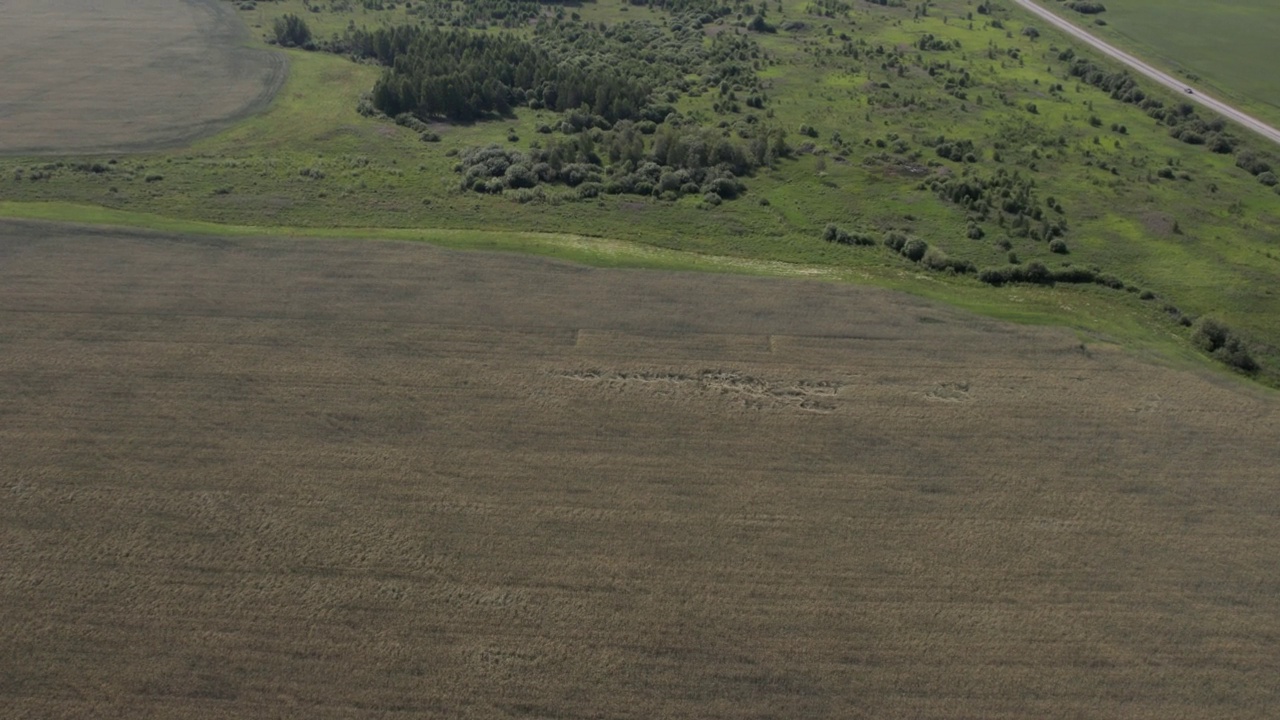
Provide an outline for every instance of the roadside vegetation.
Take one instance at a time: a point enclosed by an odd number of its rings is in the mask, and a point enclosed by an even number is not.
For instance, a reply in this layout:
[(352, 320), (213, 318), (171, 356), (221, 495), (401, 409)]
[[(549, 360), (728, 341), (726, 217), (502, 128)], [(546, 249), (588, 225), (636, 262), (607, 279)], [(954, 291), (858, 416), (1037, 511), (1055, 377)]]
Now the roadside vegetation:
[[(289, 48), (293, 76), (270, 112), (183, 151), (137, 155), (0, 159), (10, 215), (51, 200), (186, 220), (263, 227), (431, 228), (558, 233), (642, 243), (667, 251), (805, 265), (992, 309), (1033, 298), (1051, 319), (1151, 345), (1174, 343), (1272, 385), (1280, 379), (1280, 301), (1272, 291), (1280, 277), (1280, 206), (1275, 149), (1079, 48), (1002, 2), (739, 1), (598, 2), (280, 2), (235, 4), (263, 41)], [(1111, 11), (1080, 7), (1075, 11), (1104, 17)]]
[[(1084, 0), (1061, 0), (1062, 16), (1088, 29), (1110, 43), (1139, 55), (1274, 126), (1280, 125), (1280, 80), (1261, 59), (1272, 56), (1275, 39), (1280, 33), (1280, 14), (1271, 0), (1237, 0), (1209, 3), (1198, 0), (1108, 0), (1104, 2), (1088, 2)], [(1048, 9), (1058, 10), (1055, 0), (1041, 0)], [(1082, 12), (1082, 8), (1095, 8), (1093, 13)]]

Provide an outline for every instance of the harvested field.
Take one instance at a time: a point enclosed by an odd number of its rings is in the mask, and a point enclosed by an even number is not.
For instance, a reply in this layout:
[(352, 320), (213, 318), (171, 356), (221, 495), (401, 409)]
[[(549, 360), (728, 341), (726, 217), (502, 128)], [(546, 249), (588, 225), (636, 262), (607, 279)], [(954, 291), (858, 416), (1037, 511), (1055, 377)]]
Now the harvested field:
[(0, 499), (0, 703), (11, 717), (1108, 718), (1268, 718), (1280, 704), (1280, 497), (1277, 399), (1227, 381), (1154, 366), (1063, 331), (1001, 325), (879, 290), (813, 283), (663, 272), (596, 270), (530, 257), (458, 253), (409, 244), (179, 238), (9, 224), (0, 227)]
[(100, 152), (151, 149), (179, 143), (216, 130), (265, 107), (283, 82), (287, 67), (283, 54), (247, 48), (245, 26), (235, 14), (235, 6), (221, 0), (0, 0), (0, 135), (0, 154)]

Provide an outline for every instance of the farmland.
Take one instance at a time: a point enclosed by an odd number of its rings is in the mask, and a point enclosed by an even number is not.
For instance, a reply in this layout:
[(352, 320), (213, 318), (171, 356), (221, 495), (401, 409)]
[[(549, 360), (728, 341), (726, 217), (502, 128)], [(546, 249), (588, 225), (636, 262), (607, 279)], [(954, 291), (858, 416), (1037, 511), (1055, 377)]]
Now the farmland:
[(228, 5), (217, 1), (171, 2), (160, 0), (5, 0), (0, 51), (0, 154), (43, 152), (98, 152), (151, 149), (176, 145), (223, 128), (266, 107), (285, 79), (285, 59), (278, 54), (243, 46), (247, 33)]
[[(959, 2), (934, 2), (925, 16), (904, 8), (859, 5), (823, 15), (811, 4), (789, 3), (768, 10), (774, 33), (747, 33), (733, 12), (703, 27), (704, 35), (737, 39), (743, 59), (727, 60), (747, 85), (705, 83), (724, 70), (697, 55), (706, 50), (671, 13), (604, 0), (549, 19), (542, 31), (521, 26), (506, 31), (518, 40), (543, 31), (548, 46), (584, 31), (603, 44), (613, 42), (600, 24), (643, 29), (684, 52), (705, 76), (694, 83), (675, 76), (674, 125), (744, 148), (767, 141), (773, 148), (742, 169), (744, 177), (684, 179), (689, 170), (655, 164), (651, 179), (625, 173), (629, 160), (602, 160), (579, 178), (512, 189), (499, 178), (473, 178), (460, 160), (493, 145), (489, 167), (541, 153), (583, 151), (582, 141), (604, 149), (629, 136), (643, 159), (657, 157), (658, 140), (685, 130), (643, 135), (565, 126), (570, 113), (518, 103), (508, 115), (471, 122), (402, 122), (358, 112), (384, 73), (371, 59), (356, 63), (340, 52), (289, 50), (290, 79), (268, 111), (186, 147), (157, 153), (0, 157), (5, 214), (16, 217), (46, 216), (41, 207), (54, 202), (65, 220), (99, 215), (97, 208), (176, 221), (297, 230), (347, 228), (353, 233), (412, 228), (574, 234), (689, 254), (818, 267), (821, 271), (956, 301), (1003, 316), (1022, 310), (976, 279), (981, 269), (998, 279), (1034, 262), (1044, 278), (1080, 276), (1102, 282), (1033, 293), (1035, 304), (1063, 308), (1043, 316), (1053, 323), (1113, 334), (1135, 345), (1176, 345), (1193, 352), (1194, 321), (1208, 316), (1234, 330), (1260, 367), (1252, 377), (1270, 385), (1280, 382), (1280, 298), (1273, 291), (1280, 270), (1279, 199), (1264, 168), (1280, 167), (1268, 149), (1205, 118), (1184, 118), (1175, 98), (1147, 87), (1154, 110), (1125, 102), (1071, 74), (1087, 55), (998, 2), (986, 16)], [(287, 1), (237, 11), (255, 37), (270, 36), (274, 20), (292, 12), (304, 15), (316, 43), (355, 43), (347, 28), (389, 32), (417, 19), (405, 6), (380, 11)], [(930, 271), (880, 244), (891, 237), (918, 239), (932, 249)], [(823, 239), (828, 224), (872, 244), (856, 248)], [(1105, 80), (1113, 70), (1100, 62), (1087, 72)], [(1091, 316), (1077, 313), (1081, 306), (1107, 307)], [(753, 92), (764, 109), (749, 106)]]
[(831, 0), (532, 3), (524, 2), (0, 1), (0, 559), (0, 706), (11, 717), (244, 718), (1271, 718), (1280, 702), (1280, 484), (1280, 296), (1280, 164), (1276, 150), (1123, 73), (999, 1), (939, 0), (912, 6)]
[(1267, 717), (1277, 702), (1278, 581), (1276, 401), (1243, 385), (1141, 361), (1109, 344), (1062, 330), (1004, 325), (896, 293), (832, 283), (594, 268), (529, 257), (449, 251), (414, 243), (196, 237), (9, 224), (0, 237), (0, 438), (2, 462), (0, 699), (14, 717), (771, 717)]

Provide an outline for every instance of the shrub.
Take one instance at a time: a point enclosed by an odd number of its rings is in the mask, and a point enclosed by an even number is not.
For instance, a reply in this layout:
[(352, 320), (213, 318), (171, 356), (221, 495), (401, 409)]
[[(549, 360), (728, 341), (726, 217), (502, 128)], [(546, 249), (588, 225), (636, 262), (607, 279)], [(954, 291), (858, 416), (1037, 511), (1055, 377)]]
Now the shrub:
[(1060, 282), (1070, 284), (1084, 284), (1096, 282), (1096, 273), (1088, 268), (1072, 267), (1056, 269), (1052, 273), (1052, 279), (1055, 283)]
[(1054, 239), (1049, 244), (1050, 251), (1057, 254), (1068, 254), (1069, 250), (1067, 244), (1061, 239)]
[(905, 242), (900, 252), (909, 259), (917, 262), (923, 259), (929, 248), (928, 243), (921, 239), (913, 238)]
[(512, 164), (506, 170), (504, 174), (504, 184), (511, 189), (532, 188), (538, 184), (538, 179), (531, 168), (525, 164)]
[(1236, 161), (1237, 166), (1256, 176), (1271, 171), (1271, 166), (1262, 158), (1252, 151), (1246, 151), (1239, 154)]
[(1105, 12), (1106, 8), (1101, 2), (1094, 2), (1087, 0), (1072, 0), (1066, 4), (1071, 9), (1079, 13), (1089, 15)]
[(1221, 362), (1247, 373), (1254, 373), (1260, 368), (1249, 352), (1242, 339), (1238, 337), (1225, 325), (1214, 318), (1203, 317), (1193, 325), (1192, 342), (1205, 351), (1211, 354)]
[(970, 261), (951, 259), (944, 252), (937, 248), (929, 248), (920, 261), (922, 265), (936, 271), (944, 271), (949, 270), (962, 274), (975, 272), (976, 268)]
[(1275, 187), (1280, 181), (1274, 173), (1270, 171), (1261, 173), (1257, 177), (1259, 182), (1269, 187)]
[(1125, 283), (1121, 280), (1113, 275), (1107, 274), (1098, 274), (1094, 281), (1095, 283), (1112, 289), (1119, 290), (1124, 289)]
[(901, 252), (907, 241), (907, 237), (902, 233), (895, 231), (890, 231), (885, 234), (883, 241), (884, 245), (896, 252)]
[(290, 13), (274, 20), (272, 28), (275, 42), (283, 47), (311, 47), (312, 35), (310, 29), (304, 20), (295, 14)]

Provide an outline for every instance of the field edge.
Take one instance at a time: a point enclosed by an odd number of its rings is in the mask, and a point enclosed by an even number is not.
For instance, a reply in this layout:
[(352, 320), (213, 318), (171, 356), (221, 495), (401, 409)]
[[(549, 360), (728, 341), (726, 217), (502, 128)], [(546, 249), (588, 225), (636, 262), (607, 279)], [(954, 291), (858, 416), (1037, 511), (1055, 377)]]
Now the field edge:
[(1115, 313), (1109, 302), (1085, 305), (1090, 312), (1078, 312), (1087, 294), (1070, 287), (987, 286), (977, 282), (951, 282), (905, 267), (891, 274), (878, 274), (860, 269), (704, 254), (649, 245), (644, 243), (570, 233), (418, 227), (410, 228), (346, 227), (325, 228), (221, 224), (62, 202), (20, 202), (0, 200), (0, 223), (41, 227), (69, 227), (88, 232), (121, 232), (231, 238), (285, 238), (316, 241), (343, 240), (422, 243), (455, 250), (534, 255), (599, 268), (638, 269), (731, 274), (860, 285), (901, 292), (990, 319), (1022, 325), (1058, 327), (1075, 332), (1082, 345), (1111, 346), (1158, 365), (1206, 374), (1233, 384), (1279, 394), (1280, 390), (1229, 370), (1196, 351), (1175, 331), (1145, 323), (1131, 313)]

